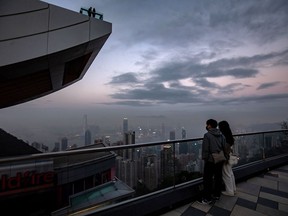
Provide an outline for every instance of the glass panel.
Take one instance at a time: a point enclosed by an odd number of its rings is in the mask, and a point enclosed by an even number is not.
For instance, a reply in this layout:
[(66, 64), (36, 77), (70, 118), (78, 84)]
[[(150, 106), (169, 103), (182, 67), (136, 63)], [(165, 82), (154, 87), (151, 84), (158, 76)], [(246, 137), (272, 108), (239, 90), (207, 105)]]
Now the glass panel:
[[(55, 213), (57, 209), (61, 212), (73, 212), (71, 205), (81, 205), (85, 203), (95, 201), (92, 208), (97, 208), (97, 197), (102, 197), (113, 192), (113, 199), (109, 203), (110, 195), (106, 196), (105, 205), (120, 202), (132, 198), (191, 181), (202, 177), (203, 163), (201, 157), (202, 139), (187, 139), (164, 142), (117, 146), (110, 150), (109, 148), (91, 149), (72, 150), (58, 154), (44, 154), (34, 159), (28, 156), (18, 161), (3, 159), (0, 164), (1, 185), (0, 192), (0, 200), (7, 209), (12, 206), (25, 210), (29, 209), (35, 211), (46, 210)], [(240, 157), (238, 166), (270, 157), (288, 153), (288, 133), (281, 132), (267, 132), (235, 135), (234, 153)], [(116, 186), (116, 179), (122, 183)], [(103, 184), (112, 186), (102, 188)]]

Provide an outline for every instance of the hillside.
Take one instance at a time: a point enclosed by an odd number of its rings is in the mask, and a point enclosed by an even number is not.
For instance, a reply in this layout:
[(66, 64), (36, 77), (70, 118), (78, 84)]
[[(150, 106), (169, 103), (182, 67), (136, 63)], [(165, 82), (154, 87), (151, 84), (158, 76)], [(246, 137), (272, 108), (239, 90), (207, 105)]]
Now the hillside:
[(8, 133), (2, 129), (0, 129), (0, 157), (16, 156), (23, 155), (33, 154), (38, 153), (42, 153), (30, 145), (29, 145), (23, 141), (12, 135)]

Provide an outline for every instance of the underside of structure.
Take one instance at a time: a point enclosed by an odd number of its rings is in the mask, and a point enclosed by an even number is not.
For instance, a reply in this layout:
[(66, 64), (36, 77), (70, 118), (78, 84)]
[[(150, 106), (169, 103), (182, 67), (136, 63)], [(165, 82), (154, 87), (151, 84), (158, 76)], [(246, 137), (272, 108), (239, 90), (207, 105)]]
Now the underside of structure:
[(99, 19), (65, 9), (60, 7), (36, 0), (1, 0), (0, 15), (0, 90), (0, 108), (4, 108), (26, 102), (52, 93), (68, 86), (82, 79), (95, 58), (112, 32), (112, 24)]

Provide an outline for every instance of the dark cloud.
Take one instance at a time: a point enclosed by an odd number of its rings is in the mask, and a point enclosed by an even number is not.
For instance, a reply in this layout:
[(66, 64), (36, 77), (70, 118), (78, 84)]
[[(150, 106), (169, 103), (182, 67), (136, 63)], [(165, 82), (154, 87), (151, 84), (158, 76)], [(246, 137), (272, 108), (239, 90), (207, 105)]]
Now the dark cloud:
[(252, 69), (238, 68), (234, 68), (236, 69), (233, 69), (225, 71), (225, 73), (226, 75), (231, 76), (235, 78), (243, 78), (254, 77), (258, 74), (258, 70)]
[[(205, 105), (240, 105), (244, 103), (253, 103), (270, 102), (272, 99), (273, 101), (280, 100), (288, 100), (288, 94), (275, 94), (263, 95), (259, 96), (259, 95), (248, 96), (234, 97), (236, 96), (225, 97), (221, 97), (217, 96), (209, 95), (205, 97), (196, 96), (190, 93), (191, 94), (187, 97), (183, 98), (184, 97), (174, 98), (158, 98), (158, 100), (154, 100), (153, 98), (151, 102), (150, 103), (151, 97), (146, 97), (147, 101), (145, 102), (133, 101), (128, 100), (118, 101), (110, 103), (106, 103), (106, 105), (110, 104), (111, 105), (121, 105), (138, 106), (142, 106), (142, 102), (144, 106), (157, 106), (160, 104), (182, 104)], [(220, 91), (221, 94), (224, 91)]]
[(253, 102), (269, 102), (279, 100), (288, 100), (288, 94), (269, 94), (265, 95), (256, 95), (250, 96), (234, 97), (229, 98), (220, 100), (224, 103), (233, 104), (239, 104)]
[(218, 60), (211, 63), (209, 65), (210, 68), (216, 68), (235, 67), (244, 67), (242, 66), (249, 67), (254, 67), (257, 65), (261, 65), (267, 62), (267, 61), (271, 61), (275, 63), (278, 62), (278, 59), (286, 59), (288, 51), (287, 48), (286, 50), (278, 52), (272, 52), (267, 54), (257, 55), (246, 57), (229, 58), (223, 59)]
[(207, 77), (214, 78), (218, 77), (231, 76), (235, 78), (243, 78), (256, 77), (259, 71), (253, 67), (264, 65), (269, 61), (273, 65), (279, 64), (280, 59), (284, 60), (281, 62), (287, 61), (286, 58), (288, 50), (283, 51), (260, 55), (256, 55), (249, 57), (225, 58), (210, 62), (209, 64), (202, 64), (198, 62), (193, 58), (188, 59), (180, 62), (176, 60), (164, 64), (156, 69), (151, 71), (152, 79), (154, 82), (169, 81), (197, 77)]
[(220, 88), (221, 87), (217, 84), (213, 82), (209, 82), (206, 78), (197, 78), (192, 80), (196, 83), (196, 86), (200, 86), (200, 87), (212, 89)]
[(248, 85), (244, 85), (240, 83), (232, 83), (230, 84), (220, 88), (218, 91), (219, 93), (219, 95), (225, 94), (226, 95), (232, 95), (236, 92), (244, 89), (247, 88), (252, 87)]
[[(141, 43), (146, 43), (152, 46), (165, 47), (182, 47), (195, 43), (204, 43), (219, 47), (219, 51), (224, 50), (232, 46), (240, 46), (248, 40), (258, 44), (267, 43), (286, 36), (288, 32), (286, 26), (288, 22), (288, 6), (286, 0), (268, 1), (259, 0), (247, 1), (227, 0), (215, 1), (205, 0), (197, 1), (197, 0), (176, 2), (172, 0), (160, 0), (156, 2), (149, 0), (144, 3), (129, 1), (129, 7), (127, 0), (123, 3), (119, 4), (113, 1), (110, 4), (106, 3), (98, 3), (100, 8), (103, 7), (104, 11), (109, 11), (106, 14), (107, 19), (116, 20), (120, 21), (114, 23), (112, 37), (117, 36), (118, 43), (128, 47)], [(129, 32), (124, 30), (129, 28)]]
[(137, 78), (135, 73), (129, 72), (130, 73), (126, 73), (119, 75), (118, 75), (112, 78), (112, 80), (107, 84), (122, 84), (133, 83), (137, 83), (139, 82)]
[[(209, 78), (218, 78), (231, 77), (235, 79), (256, 78), (260, 72), (258, 69), (253, 68), (255, 65), (260, 64), (270, 63), (280, 59), (287, 55), (287, 50), (280, 52), (275, 52), (263, 55), (255, 55), (250, 57), (226, 58), (221, 59), (204, 64), (196, 60), (200, 57), (199, 56), (181, 61), (174, 60), (167, 63), (163, 62), (158, 68), (154, 69), (149, 72), (150, 76), (146, 79), (142, 78), (141, 85), (131, 87), (127, 87), (127, 83), (137, 83), (136, 73), (124, 73), (121, 75), (114, 77), (109, 84), (126, 85), (125, 89), (119, 89), (117, 92), (110, 95), (113, 99), (128, 101), (123, 103), (127, 105), (129, 104), (133, 105), (130, 100), (145, 101), (143, 105), (164, 104), (193, 103), (206, 103), (207, 101), (213, 103), (218, 101), (213, 98), (221, 97), (223, 95), (231, 95), (252, 86), (250, 86), (240, 82), (235, 83), (235, 82), (224, 86), (214, 81), (209, 80)], [(277, 82), (271, 82), (259, 85), (258, 90), (274, 86), (280, 83)], [(180, 80), (189, 79), (194, 84), (190, 86), (182, 84)], [(234, 97), (233, 99), (229, 99), (228, 102), (231, 101), (235, 102), (240, 97)], [(134, 104), (138, 106), (141, 105), (141, 102)], [(259, 100), (260, 98), (256, 96), (255, 100)], [(118, 100), (117, 104), (122, 104)], [(222, 102), (220, 98), (219, 103)]]
[(130, 100), (121, 100), (123, 101), (118, 101), (111, 103), (101, 103), (104, 105), (116, 105), (131, 106), (138, 107), (136, 106), (142, 107), (155, 105), (155, 103), (153, 102), (146, 101)]
[(257, 90), (260, 90), (270, 88), (278, 85), (282, 82), (270, 82), (268, 83), (262, 83), (262, 84), (258, 86)]
[(215, 2), (214, 9), (210, 7), (210, 16), (209, 23), (211, 27), (216, 28), (226, 28), (230, 26), (235, 26), (245, 32), (245, 28), (247, 33), (256, 34), (262, 38), (270, 38), (270, 39), (281, 36), (281, 32), (287, 32), (287, 28), (283, 28), (288, 20), (288, 14), (287, 16), (288, 6), (287, 1), (283, 0), (275, 1), (264, 1), (260, 0), (248, 1), (237, 1), (234, 0), (230, 1), (221, 1), (221, 4), (217, 4), (220, 2)]
[(184, 103), (188, 100), (198, 101), (199, 100), (197, 94), (191, 94), (191, 92), (187, 90), (179, 89), (168, 88), (166, 87), (162, 84), (150, 84), (145, 86), (145, 90), (144, 88), (132, 89), (112, 94), (111, 97), (115, 99), (125, 99), (142, 100), (155, 101), (155, 103), (169, 103), (173, 104), (181, 102)]

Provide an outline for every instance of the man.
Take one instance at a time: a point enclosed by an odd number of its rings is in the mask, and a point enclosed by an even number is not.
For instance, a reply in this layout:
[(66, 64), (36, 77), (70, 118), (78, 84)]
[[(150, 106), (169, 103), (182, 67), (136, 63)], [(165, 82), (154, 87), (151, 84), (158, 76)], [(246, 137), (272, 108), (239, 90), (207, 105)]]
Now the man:
[(204, 134), (202, 146), (202, 160), (204, 160), (203, 187), (204, 185), (203, 198), (197, 201), (203, 204), (209, 204), (212, 202), (212, 198), (218, 200), (219, 200), (221, 192), (222, 182), (222, 167), (224, 162), (220, 162), (215, 164), (212, 155), (212, 153), (220, 152), (226, 144), (225, 137), (221, 133), (219, 129), (217, 129), (217, 121), (213, 119), (206, 120), (206, 129), (208, 132)]

